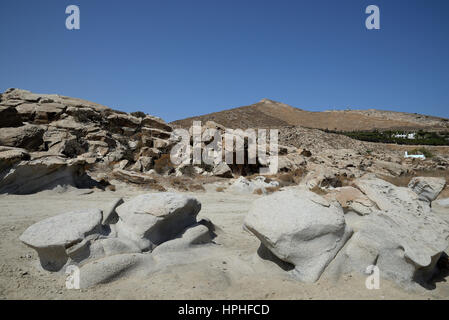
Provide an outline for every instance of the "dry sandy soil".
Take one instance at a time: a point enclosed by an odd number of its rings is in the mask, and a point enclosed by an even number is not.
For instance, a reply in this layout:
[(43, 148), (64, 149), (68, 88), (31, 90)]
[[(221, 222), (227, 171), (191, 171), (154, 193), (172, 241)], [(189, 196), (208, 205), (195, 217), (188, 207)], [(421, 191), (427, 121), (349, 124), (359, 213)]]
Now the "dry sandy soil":
[(259, 244), (257, 239), (242, 228), (243, 219), (251, 203), (259, 195), (242, 195), (225, 192), (215, 192), (216, 185), (209, 185), (206, 192), (193, 194), (202, 202), (202, 209), (199, 216), (211, 219), (216, 226), (218, 235), (215, 239), (215, 254), (194, 263), (175, 266), (143, 278), (127, 278), (85, 290), (66, 290), (64, 274), (52, 274), (38, 269), (36, 252), (22, 244), (18, 238), (27, 227), (40, 220), (72, 209), (89, 208), (106, 208), (111, 200), (121, 196), (127, 199), (144, 192), (127, 188), (112, 192), (73, 190), (62, 193), (47, 191), (28, 196), (0, 195), (0, 299), (6, 299), (447, 299), (449, 295), (449, 283), (443, 278), (435, 283), (436, 287), (431, 290), (419, 289), (412, 291), (406, 291), (392, 283), (381, 280), (380, 290), (368, 290), (365, 286), (365, 277), (361, 275), (348, 275), (337, 282), (323, 279), (314, 284), (303, 284), (289, 277), (285, 272), (272, 262), (263, 260), (256, 254)]

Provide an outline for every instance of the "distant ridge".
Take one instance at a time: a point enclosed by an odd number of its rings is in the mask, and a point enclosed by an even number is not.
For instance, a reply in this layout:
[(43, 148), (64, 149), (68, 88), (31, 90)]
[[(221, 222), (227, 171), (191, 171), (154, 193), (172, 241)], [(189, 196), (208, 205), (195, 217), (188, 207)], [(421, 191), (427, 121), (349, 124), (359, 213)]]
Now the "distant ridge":
[(193, 121), (199, 120), (203, 122), (210, 121), (214, 121), (229, 128), (262, 128), (292, 126), (300, 126), (310, 128), (335, 130), (340, 131), (385, 130), (417, 130), (442, 131), (449, 130), (449, 119), (410, 113), (376, 110), (377, 109), (361, 110), (349, 110), (333, 111), (313, 112), (293, 107), (289, 105), (269, 99), (265, 98), (254, 104), (199, 116), (192, 117), (171, 122), (173, 125), (181, 127), (190, 127)]

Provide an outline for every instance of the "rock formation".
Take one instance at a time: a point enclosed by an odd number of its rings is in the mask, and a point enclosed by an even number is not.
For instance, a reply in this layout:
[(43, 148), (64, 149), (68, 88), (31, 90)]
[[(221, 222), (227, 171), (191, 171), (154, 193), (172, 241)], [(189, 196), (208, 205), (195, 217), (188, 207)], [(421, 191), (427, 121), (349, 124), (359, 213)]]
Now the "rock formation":
[(209, 243), (213, 237), (213, 224), (209, 221), (197, 221), (197, 215), (201, 209), (201, 204), (194, 197), (171, 193), (155, 193), (138, 196), (126, 202), (118, 198), (105, 213), (97, 209), (88, 209), (64, 213), (41, 221), (29, 227), (21, 236), (20, 240), (37, 251), (42, 269), (53, 272), (64, 271), (70, 266), (77, 266), (80, 271), (81, 287), (86, 287), (112, 280), (119, 275), (123, 275), (143, 263), (147, 272), (159, 269), (165, 265), (182, 263), (184, 253), (200, 245)]
[(245, 227), (256, 235), (265, 247), (269, 249), (275, 256), (284, 261), (293, 264), (295, 276), (301, 281), (310, 282), (316, 281), (330, 262), (352, 234), (352, 230), (346, 226), (343, 211), (338, 207), (330, 203), (323, 198), (309, 191), (298, 192), (293, 190), (276, 193), (262, 198), (255, 201), (245, 219)]
[[(96, 184), (101, 186), (101, 180), (96, 177), (98, 172), (107, 174), (120, 164), (122, 169), (144, 172), (152, 168), (154, 161), (167, 152), (170, 145), (169, 139), (172, 128), (161, 119), (147, 115), (136, 116), (113, 110), (104, 106), (86, 101), (57, 95), (37, 94), (18, 89), (9, 89), (0, 96), (0, 113), (2, 119), (0, 123), (0, 193), (9, 193), (26, 194), (52, 188), (57, 185), (72, 185), (76, 187), (88, 187)], [(23, 185), (24, 179), (27, 179), (27, 186)]]
[[(300, 188), (281, 192), (256, 200), (245, 220), (245, 225), (276, 258), (295, 266), (291, 273), (301, 281), (315, 281), (323, 274), (336, 279), (344, 274), (354, 272), (365, 273), (368, 267), (374, 265), (380, 269), (381, 277), (392, 280), (406, 287), (419, 283), (424, 286), (438, 272), (437, 261), (449, 245), (449, 224), (437, 215), (438, 211), (449, 214), (444, 201), (435, 201), (435, 214), (431, 209), (429, 201), (437, 196), (442, 187), (442, 181), (424, 178), (415, 179), (410, 183), (410, 187), (397, 187), (370, 174), (354, 181), (353, 187), (336, 188), (324, 198)], [(432, 184), (432, 193), (422, 197), (424, 187), (416, 189), (417, 184), (425, 186)]]

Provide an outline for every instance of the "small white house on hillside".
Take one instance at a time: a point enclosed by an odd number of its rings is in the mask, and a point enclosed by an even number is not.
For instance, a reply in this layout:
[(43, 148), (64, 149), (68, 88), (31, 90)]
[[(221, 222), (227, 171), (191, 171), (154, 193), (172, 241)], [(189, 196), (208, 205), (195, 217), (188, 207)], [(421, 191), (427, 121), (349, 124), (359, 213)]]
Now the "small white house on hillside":
[(416, 137), (416, 133), (411, 133), (405, 134), (406, 133), (402, 134), (394, 134), (393, 137), (398, 138), (411, 139), (415, 139)]
[(409, 155), (407, 151), (405, 151), (405, 153), (404, 157), (407, 158), (413, 158), (425, 160), (427, 158), (423, 155)]

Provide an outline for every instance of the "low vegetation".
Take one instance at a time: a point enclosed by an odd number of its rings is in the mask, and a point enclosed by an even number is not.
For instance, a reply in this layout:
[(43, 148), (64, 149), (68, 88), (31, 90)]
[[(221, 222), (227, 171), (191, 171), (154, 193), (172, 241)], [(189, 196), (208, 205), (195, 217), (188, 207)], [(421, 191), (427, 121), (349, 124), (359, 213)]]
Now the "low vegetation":
[(253, 193), (259, 195), (266, 194), (270, 194), (280, 190), (282, 188), (279, 186), (275, 186), (271, 187), (267, 187), (263, 189), (261, 188), (256, 189)]
[(159, 174), (163, 174), (167, 172), (170, 172), (174, 170), (174, 166), (171, 161), (170, 158), (170, 154), (163, 154), (160, 158), (154, 161), (154, 170)]
[(376, 130), (370, 131), (353, 131), (349, 132), (345, 131), (335, 131), (326, 129), (324, 132), (344, 135), (354, 139), (363, 141), (381, 143), (391, 143), (405, 145), (429, 145), (436, 146), (449, 145), (449, 131), (441, 132), (429, 132), (421, 130), (414, 132), (414, 138), (403, 137), (400, 135), (407, 135), (413, 132), (397, 131), (380, 131)]
[(399, 187), (407, 187), (410, 181), (414, 177), (432, 177), (445, 178), (446, 182), (446, 187), (439, 193), (438, 199), (449, 198), (449, 171), (445, 170), (432, 170), (428, 171), (422, 170), (416, 172), (393, 177), (389, 176), (379, 175), (379, 179), (380, 178), (393, 184)]
[(278, 181), (280, 187), (290, 186), (294, 185), (298, 185), (303, 178), (307, 172), (303, 169), (300, 168), (289, 172), (281, 173), (279, 173), (275, 175), (267, 176), (266, 178), (266, 182), (268, 183), (272, 180)]
[(195, 182), (196, 181), (189, 177), (169, 177), (168, 179), (170, 186), (180, 191), (188, 191), (192, 192), (199, 191), (205, 191), (205, 190), (202, 184)]

